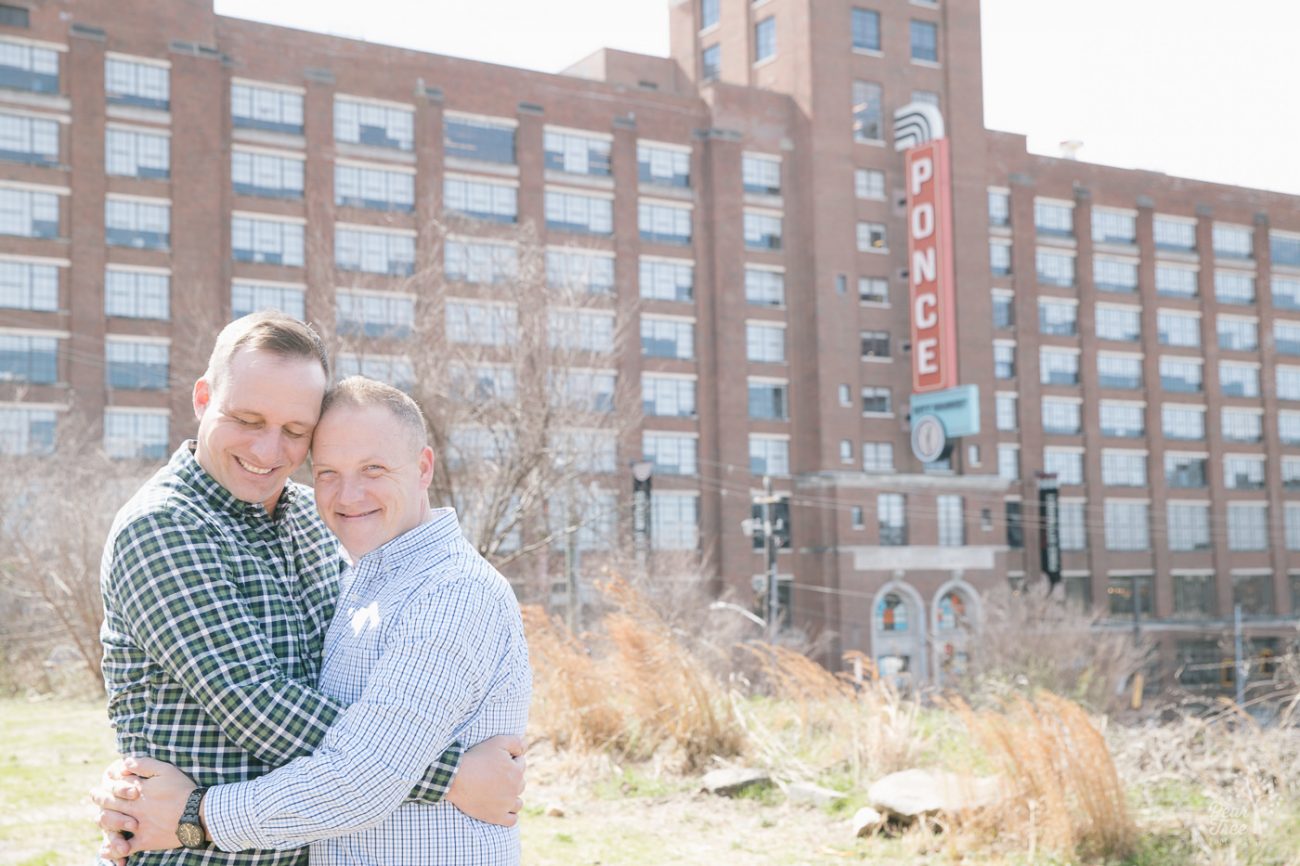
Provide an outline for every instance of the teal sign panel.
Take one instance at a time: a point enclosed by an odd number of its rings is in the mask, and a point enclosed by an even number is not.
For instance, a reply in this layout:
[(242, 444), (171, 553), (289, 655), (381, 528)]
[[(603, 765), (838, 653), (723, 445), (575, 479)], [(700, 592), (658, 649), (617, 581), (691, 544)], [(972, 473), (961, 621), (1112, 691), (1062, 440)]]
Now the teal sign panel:
[(977, 385), (963, 385), (941, 391), (912, 395), (910, 403), (912, 422), (924, 415), (936, 415), (941, 419), (948, 437), (953, 438), (979, 434), (980, 427), (979, 389)]

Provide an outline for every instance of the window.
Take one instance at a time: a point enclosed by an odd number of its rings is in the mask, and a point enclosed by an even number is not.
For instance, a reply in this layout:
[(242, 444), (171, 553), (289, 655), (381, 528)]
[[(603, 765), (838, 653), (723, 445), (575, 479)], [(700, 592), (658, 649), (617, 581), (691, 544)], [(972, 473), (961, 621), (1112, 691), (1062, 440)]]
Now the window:
[(548, 341), (551, 348), (573, 351), (608, 353), (614, 350), (615, 315), (611, 310), (551, 309), (548, 313)]
[(962, 497), (951, 495), (938, 495), (936, 499), (936, 508), (938, 521), (938, 546), (950, 546), (957, 547), (964, 546), (965, 540)]
[[(1243, 616), (1265, 617), (1274, 615), (1272, 573), (1258, 573), (1254, 574), (1233, 574), (1233, 606), (1241, 604)], [(1249, 644), (1255, 644), (1253, 639)], [(1251, 651), (1252, 656), (1257, 654)]]
[(878, 11), (855, 8), (851, 12), (851, 30), (852, 46), (854, 50), (877, 52), (881, 51), (881, 39), (880, 16)]
[(840, 452), (841, 463), (852, 464), (854, 461), (853, 445), (851, 440), (847, 439), (841, 439), (839, 448)]
[(698, 520), (698, 496), (691, 493), (680, 493), (655, 490), (651, 496), (651, 547), (656, 550), (695, 550), (699, 543)]
[(1000, 227), (1010, 226), (1010, 197), (1008, 192), (1000, 190), (989, 190), (987, 194), (988, 218), (991, 226)]
[(1128, 307), (1115, 307), (1098, 305), (1095, 309), (1095, 322), (1096, 334), (1099, 339), (1128, 342), (1136, 342), (1140, 336), (1140, 309)]
[(487, 119), (448, 114), (444, 118), (444, 146), (446, 158), (513, 165), (516, 161), (516, 126), (508, 121)]
[(1014, 481), (1020, 479), (1019, 464), (1019, 445), (1005, 444), (998, 444), (998, 476), (1005, 480)]
[(1079, 356), (1077, 352), (1046, 348), (1040, 348), (1040, 384), (1059, 385), (1079, 385)]
[(10, 332), (0, 334), (0, 382), (36, 384), (54, 384), (58, 379), (58, 338), (41, 334)]
[(863, 331), (860, 335), (861, 355), (863, 359), (873, 358), (886, 359), (890, 357), (890, 334), (886, 331)]
[(336, 95), (334, 101), (334, 134), (336, 142), (403, 151), (412, 151), (414, 142), (414, 111), (411, 107), (372, 102)]
[(400, 293), (338, 289), (336, 293), (336, 319), (337, 333), (343, 336), (363, 336), (371, 338), (404, 338), (410, 336), (414, 328), (415, 310), (415, 295)]
[[(555, 464), (583, 472), (611, 473), (617, 471), (617, 437), (615, 431), (599, 430), (563, 429), (550, 434), (550, 443), (555, 453)], [(693, 461), (694, 451), (693, 447), (690, 452)]]
[(1145, 487), (1147, 483), (1147, 456), (1145, 452), (1110, 450), (1104, 450), (1102, 456), (1102, 481), (1105, 486)]
[(1263, 490), (1266, 484), (1265, 467), (1266, 458), (1248, 455), (1227, 455), (1224, 459), (1224, 481), (1226, 489), (1235, 490)]
[(373, 230), (357, 226), (344, 227), (338, 224), (335, 228), (335, 264), (338, 269), (396, 276), (408, 276), (414, 273), (415, 257), (415, 233)]
[(1110, 401), (1102, 401), (1100, 405), (1100, 425), (1103, 436), (1122, 438), (1140, 438), (1145, 435), (1144, 417), (1145, 407), (1139, 404)]
[(490, 302), (465, 299), (448, 299), (445, 305), (445, 326), (447, 340), (452, 343), (495, 346), (514, 344), (518, 336), (518, 311), (515, 304), (506, 302)]
[(748, 414), (751, 419), (788, 420), (788, 384), (783, 381), (773, 381), (750, 379), (748, 383)]
[(884, 546), (905, 546), (907, 542), (906, 508), (905, 495), (889, 493), (877, 495), (877, 516), (879, 535), (879, 545)]
[(57, 194), (24, 189), (0, 188), (0, 234), (38, 238), (55, 238), (59, 236), (59, 202)]
[(747, 322), (746, 329), (747, 360), (752, 362), (781, 363), (785, 362), (785, 327), (780, 324), (753, 322)]
[(690, 152), (688, 147), (657, 145), (645, 142), (638, 142), (637, 149), (639, 182), (649, 184), (679, 188), (690, 188)]
[(165, 179), (169, 177), (169, 137), (165, 135), (110, 126), (105, 133), (106, 168), (107, 174), (147, 179)]
[(145, 249), (166, 250), (170, 244), (170, 202), (108, 197), (105, 204), (106, 242), (110, 245)]
[(1270, 260), (1273, 265), (1281, 265), (1291, 267), (1300, 267), (1300, 235), (1273, 230), (1269, 232)]
[(1255, 351), (1258, 347), (1258, 325), (1256, 319), (1245, 319), (1223, 316), (1219, 316), (1216, 323), (1219, 348), (1232, 351)]
[(720, 0), (700, 0), (701, 29), (705, 29), (713, 26), (718, 23), (720, 14)]
[(305, 227), (303, 223), (236, 215), (232, 217), (232, 254), (235, 261), (300, 267), (304, 266), (304, 237)]
[(258, 151), (248, 151), (236, 149), (232, 153), (232, 183), (235, 194), (275, 198), (302, 199), (304, 188), (304, 162), (302, 158), (277, 155)]
[(642, 374), (642, 406), (644, 415), (656, 417), (693, 417), (696, 412), (696, 382), (694, 378), (672, 377), (648, 374)]
[(690, 360), (694, 358), (694, 320), (642, 316), (640, 329), (643, 355), (649, 357), (672, 358)]
[(875, 200), (885, 200), (885, 174), (881, 170), (857, 168), (854, 173), (856, 198)]
[(610, 198), (557, 191), (548, 189), (545, 193), (545, 215), (547, 229), (606, 236), (612, 235), (612, 202)]
[(0, 261), (0, 308), (53, 312), (59, 309), (59, 273), (56, 265), (26, 261)]
[(1223, 408), (1221, 416), (1222, 433), (1225, 440), (1236, 442), (1262, 442), (1262, 413), (1258, 411), (1227, 408)]
[(781, 162), (779, 157), (748, 153), (743, 153), (742, 158), (742, 182), (744, 192), (760, 195), (780, 196), (781, 192)]
[[(58, 165), (59, 160), (59, 130), (57, 121), (42, 118), (0, 113), (0, 160), (46, 166)], [(3, 80), (4, 68), (0, 65), (0, 80)], [(3, 52), (4, 43), (0, 42), (0, 52)]]
[(481, 284), (506, 283), (516, 278), (518, 271), (518, 250), (513, 244), (461, 239), (448, 239), (444, 246), (444, 274), (450, 280)]
[(776, 40), (775, 19), (772, 15), (758, 21), (754, 27), (755, 62), (761, 62), (775, 56), (776, 50)]
[(117, 338), (109, 337), (105, 343), (107, 387), (111, 389), (140, 390), (165, 390), (168, 386), (169, 364), (169, 347), (167, 343), (154, 340)]
[(1167, 392), (1176, 393), (1198, 393), (1202, 391), (1203, 373), (1201, 360), (1197, 359), (1176, 358), (1167, 356), (1159, 358), (1159, 372), (1162, 389)]
[(564, 130), (547, 128), (543, 133), (544, 165), (547, 170), (594, 177), (609, 177), (611, 173), (611, 143), (610, 138)]
[(873, 414), (888, 414), (892, 412), (892, 395), (889, 388), (878, 386), (866, 386), (861, 389), (862, 412), (864, 415)]
[(1039, 328), (1041, 335), (1074, 336), (1078, 334), (1077, 323), (1077, 303), (1071, 301), (1046, 298), (1040, 298), (1038, 303), (1039, 311)]
[(749, 448), (750, 470), (753, 475), (790, 475), (789, 455), (789, 439), (751, 434), (749, 438)]
[(336, 162), (334, 173), (334, 193), (336, 205), (362, 208), (381, 211), (413, 212), (415, 200), (415, 174), (407, 171)]
[(743, 220), (744, 240), (746, 249), (759, 251), (778, 250), (782, 249), (782, 218), (778, 215), (748, 211), (744, 213)]
[(1300, 367), (1285, 365), (1279, 365), (1275, 368), (1276, 386), (1276, 394), (1279, 399), (1292, 400), (1300, 400)]
[(1275, 308), (1288, 310), (1300, 310), (1300, 279), (1280, 276), (1273, 276), (1271, 280), (1271, 291)]
[(1047, 473), (1055, 474), (1062, 485), (1079, 485), (1083, 483), (1083, 453), (1079, 450), (1071, 450), (1046, 448), (1043, 454), (1043, 470)]
[(105, 315), (122, 317), (165, 321), (169, 319), (169, 295), (170, 277), (166, 272), (133, 270), (110, 268), (105, 272)]
[(714, 44), (702, 49), (701, 56), (701, 78), (704, 83), (716, 80), (720, 77), (720, 45)]
[(1075, 257), (1069, 254), (1045, 249), (1037, 249), (1036, 254), (1036, 273), (1038, 281), (1042, 284), (1068, 288), (1075, 286)]
[[(1143, 501), (1110, 499), (1105, 501), (1104, 510), (1105, 549), (1112, 551), (1143, 551), (1149, 549), (1148, 504)], [(1144, 605), (1144, 610), (1150, 611), (1150, 608)]]
[(1134, 356), (1099, 353), (1097, 358), (1099, 386), (1103, 388), (1138, 390), (1142, 388), (1142, 358)]
[[(1284, 503), (1284, 541), (1286, 550), (1291, 551), (1300, 550), (1300, 504), (1294, 503)], [(1300, 582), (1297, 582), (1297, 575), (1292, 574), (1293, 606), (1295, 601), (1300, 600), (1296, 598), (1296, 591), (1300, 589)], [(0, 448), (4, 447), (0, 439)], [(1, 425), (4, 420), (0, 420)]]
[(856, 530), (860, 530), (865, 528), (865, 523), (864, 508), (861, 506), (850, 506), (850, 517), (851, 527)]
[(409, 358), (402, 356), (371, 354), (340, 353), (336, 359), (335, 370), (336, 378), (340, 380), (355, 375), (360, 375), (383, 382), (404, 391), (410, 391), (415, 381), (414, 368)]
[(1167, 404), (1162, 407), (1162, 432), (1165, 438), (1179, 440), (1205, 440), (1205, 407), (1184, 406), (1177, 404)]
[(1158, 295), (1166, 297), (1193, 298), (1198, 295), (1197, 270), (1191, 267), (1182, 267), (1157, 263), (1155, 271), (1155, 284)]
[(643, 456), (654, 463), (654, 472), (659, 475), (698, 475), (697, 460), (698, 443), (696, 434), (674, 434), (648, 431), (643, 434)]
[(482, 401), (513, 401), (517, 393), (515, 371), (512, 366), (500, 364), (453, 364), (450, 369), (450, 394), (461, 402)]
[(60, 90), (58, 51), (9, 40), (0, 40), (0, 87), (37, 93), (57, 94)]
[(300, 286), (292, 286), (280, 284), (266, 284), (235, 280), (232, 284), (231, 295), (232, 318), (238, 318), (249, 313), (264, 310), (277, 310), (300, 320), (305, 320), (305, 289)]
[(1195, 489), (1206, 488), (1208, 481), (1207, 470), (1208, 458), (1200, 454), (1165, 453), (1164, 462), (1165, 483), (1169, 488)]
[(1200, 314), (1178, 312), (1167, 310), (1158, 310), (1157, 315), (1158, 342), (1163, 345), (1195, 348), (1200, 346)]
[(475, 219), (506, 223), (517, 222), (517, 190), (513, 184), (485, 181), (459, 176), (448, 175), (444, 182), (444, 206), (447, 212)]
[(994, 344), (994, 373), (996, 379), (1006, 380), (1015, 378), (1016, 372), (1016, 347), (1014, 343), (999, 342)]
[[(1200, 619), (1214, 616), (1216, 610), (1214, 576), (1211, 572), (1199, 574), (1173, 574), (1173, 616), (1177, 619)], [(1171, 528), (1171, 539), (1174, 534)]]
[(1014, 295), (998, 291), (992, 295), (993, 324), (995, 329), (1010, 329), (1014, 327), (1015, 323)]
[(1094, 244), (1102, 243), (1132, 245), (1136, 243), (1136, 217), (1133, 213), (1102, 208), (1093, 208), (1091, 216), (1092, 238)]
[(1024, 549), (1024, 532), (1022, 503), (1018, 501), (1006, 501), (1005, 506), (1005, 518), (1007, 542), (1008, 547), (1012, 549)]
[(0, 25), (23, 28), (30, 28), (30, 17), (29, 10), (25, 8), (6, 4), (0, 4)]
[(1000, 431), (1016, 431), (1018, 427), (1017, 395), (1013, 393), (997, 393), (995, 399), (996, 429)]
[(745, 273), (745, 293), (747, 303), (758, 306), (775, 307), (785, 306), (784, 272), (746, 266)]
[(107, 102), (111, 104), (126, 105), (164, 111), (169, 110), (169, 68), (166, 64), (129, 60), (109, 55), (105, 61), (105, 85)]
[(615, 264), (612, 256), (574, 248), (549, 248), (546, 253), (547, 286), (553, 289), (575, 291), (586, 294), (608, 295), (614, 291), (615, 279)]
[(53, 453), (55, 441), (56, 423), (56, 411), (52, 409), (27, 407), (20, 404), (0, 405), (0, 456), (45, 456)]
[(1219, 361), (1220, 390), (1225, 396), (1248, 397), (1259, 397), (1259, 369), (1256, 365), (1225, 361)]
[(1123, 293), (1135, 293), (1138, 287), (1138, 267), (1136, 262), (1120, 259), (1096, 257), (1093, 263), (1093, 277), (1096, 288), (1100, 291)]
[(1151, 576), (1135, 575), (1116, 575), (1109, 578), (1107, 591), (1109, 600), (1108, 609), (1111, 616), (1138, 617), (1150, 618), (1154, 611), (1152, 599), (1152, 580)]
[(1278, 428), (1280, 441), (1283, 445), (1292, 446), (1300, 444), (1300, 413), (1292, 411), (1279, 411), (1278, 416)]
[(1081, 404), (1077, 401), (1054, 398), (1044, 398), (1041, 403), (1041, 421), (1044, 433), (1059, 435), (1076, 435), (1081, 433)]
[(862, 252), (885, 252), (888, 248), (885, 224), (880, 223), (859, 221), (857, 225), (857, 249)]
[(104, 414), (104, 430), (103, 445), (108, 456), (117, 459), (161, 460), (167, 456), (169, 439), (169, 418), (167, 412), (119, 408), (107, 408)]
[(1060, 500), (1058, 504), (1058, 519), (1059, 541), (1061, 549), (1065, 551), (1080, 551), (1086, 549), (1086, 502), (1079, 500)]
[(1266, 503), (1242, 503), (1230, 502), (1228, 506), (1228, 546), (1231, 551), (1262, 551), (1268, 548), (1268, 534), (1267, 519), (1268, 507)]
[[(668, 243), (677, 246), (690, 246), (690, 209), (679, 205), (642, 202), (637, 205), (637, 227), (641, 232), (642, 241), (648, 243)], [(745, 225), (749, 226), (749, 215), (745, 216)]]
[(1274, 320), (1273, 327), (1274, 347), (1278, 354), (1293, 356), (1300, 356), (1300, 322)]
[(1166, 510), (1169, 549), (1173, 551), (1186, 551), (1207, 550), (1212, 547), (1209, 520), (1209, 504), (1170, 502)]
[(937, 25), (931, 22), (911, 20), (910, 25), (911, 59), (932, 63), (938, 63)]
[(1221, 303), (1227, 304), (1246, 305), (1253, 304), (1255, 300), (1255, 283), (1254, 276), (1248, 272), (1227, 270), (1216, 270), (1214, 275), (1215, 295), (1217, 300)]
[(855, 141), (866, 142), (878, 142), (884, 139), (882, 104), (882, 89), (878, 83), (855, 80), (852, 85), (853, 121), (853, 136)]
[(1216, 258), (1228, 258), (1247, 259), (1253, 257), (1253, 230), (1249, 227), (1215, 222), (1212, 229), (1213, 249)]
[(1011, 247), (1009, 243), (991, 240), (989, 244), (990, 266), (992, 274), (996, 276), (1005, 276), (1011, 274)]
[[(618, 497), (614, 492), (592, 489), (581, 494), (581, 501), (574, 503), (574, 510), (570, 511), (564, 491), (559, 491), (547, 504), (550, 530), (555, 534), (554, 549), (564, 550), (570, 543), (568, 534), (561, 528), (576, 524), (576, 532), (572, 535), (574, 547), (580, 551), (601, 551), (609, 549), (616, 533), (618, 518)], [(518, 549), (519, 545), (516, 541), (513, 548)]]
[(1034, 207), (1035, 221), (1035, 227), (1038, 234), (1059, 237), (1073, 237), (1073, 215), (1074, 207), (1072, 203), (1036, 198)]
[(304, 130), (303, 95), (301, 91), (246, 82), (234, 81), (231, 88), (231, 100), (232, 122), (235, 127), (257, 129), (294, 135), (302, 135)]
[(1153, 222), (1154, 241), (1157, 249), (1182, 252), (1193, 252), (1196, 248), (1196, 223), (1194, 219), (1174, 217), (1156, 214)]
[(862, 447), (862, 469), (867, 472), (894, 472), (894, 465), (893, 443), (888, 442), (863, 442)]

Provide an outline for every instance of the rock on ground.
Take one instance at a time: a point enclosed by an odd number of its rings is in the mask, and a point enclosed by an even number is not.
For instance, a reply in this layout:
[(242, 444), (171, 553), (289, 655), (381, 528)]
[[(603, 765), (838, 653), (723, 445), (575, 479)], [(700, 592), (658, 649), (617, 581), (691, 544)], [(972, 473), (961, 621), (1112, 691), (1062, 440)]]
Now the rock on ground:
[(753, 786), (771, 784), (770, 775), (759, 769), (734, 767), (710, 771), (702, 779), (702, 791), (723, 796), (735, 796), (745, 789)]
[(868, 790), (868, 797), (872, 805), (881, 812), (907, 820), (941, 812), (954, 814), (996, 804), (1004, 798), (1001, 782), (997, 777), (982, 777), (964, 776), (940, 770), (911, 769), (890, 774), (872, 784)]

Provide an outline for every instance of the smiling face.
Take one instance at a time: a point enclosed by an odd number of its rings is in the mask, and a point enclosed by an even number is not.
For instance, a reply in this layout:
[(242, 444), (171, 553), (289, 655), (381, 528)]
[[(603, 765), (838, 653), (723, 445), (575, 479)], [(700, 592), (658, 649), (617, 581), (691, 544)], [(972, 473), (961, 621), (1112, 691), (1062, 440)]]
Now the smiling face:
[(290, 475), (304, 462), (317, 421), (326, 385), (325, 374), (319, 362), (309, 358), (282, 356), (266, 350), (242, 349), (231, 357), (215, 388), (206, 376), (195, 383), (192, 402), (199, 424), (195, 457), (203, 469), (240, 501), (262, 503), (271, 513)]
[(411, 432), (389, 409), (380, 405), (353, 405), (343, 403), (330, 407), (317, 426), (311, 450), (317, 508), (325, 522), (355, 560), (421, 524), (429, 513), (428, 488), (432, 480), (434, 461), (432, 449), (418, 444)]

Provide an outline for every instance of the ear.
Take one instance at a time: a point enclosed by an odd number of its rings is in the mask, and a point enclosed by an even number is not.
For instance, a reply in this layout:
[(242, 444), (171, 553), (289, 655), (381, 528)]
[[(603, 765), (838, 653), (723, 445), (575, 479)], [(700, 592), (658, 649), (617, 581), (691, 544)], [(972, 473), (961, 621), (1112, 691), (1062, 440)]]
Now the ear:
[(433, 451), (431, 447), (425, 445), (420, 452), (418, 463), (421, 489), (426, 490), (431, 485), (435, 463), (435, 459)]
[(212, 389), (206, 378), (199, 378), (194, 385), (192, 395), (192, 404), (196, 419), (202, 419), (204, 413), (210, 404), (212, 397)]

